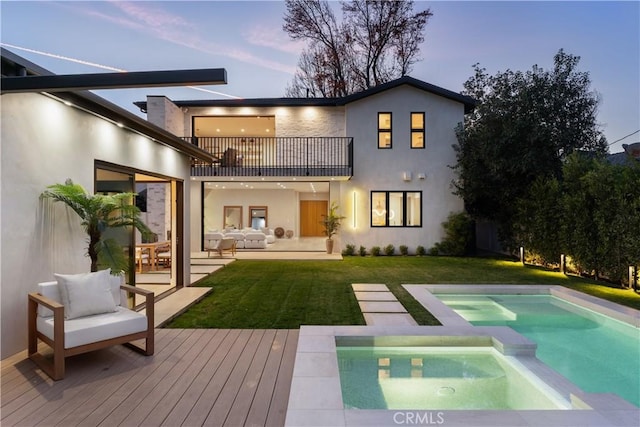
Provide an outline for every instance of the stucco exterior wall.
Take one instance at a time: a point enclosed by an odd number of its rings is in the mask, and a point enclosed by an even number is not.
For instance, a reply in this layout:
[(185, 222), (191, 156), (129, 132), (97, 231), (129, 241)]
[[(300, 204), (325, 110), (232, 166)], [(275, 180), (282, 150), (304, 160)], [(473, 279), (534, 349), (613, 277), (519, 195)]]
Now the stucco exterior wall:
[[(452, 193), (451, 181), (456, 177), (450, 167), (456, 163), (455, 153), (452, 146), (456, 143), (455, 127), (464, 119), (464, 107), (462, 103), (407, 85), (402, 85), (339, 107), (190, 107), (184, 111), (185, 135), (190, 135), (193, 116), (276, 116), (276, 136), (331, 137), (352, 137), (354, 142), (354, 175), (349, 181), (330, 181), (330, 199), (340, 205), (340, 214), (345, 216), (337, 247), (341, 249), (349, 243), (369, 249), (373, 246), (406, 245), (412, 254), (419, 244), (428, 249), (443, 238), (442, 224), (451, 212), (463, 211), (463, 201)], [(422, 227), (371, 227), (371, 191), (421, 191)], [(425, 112), (425, 149), (412, 149), (410, 145), (410, 118), (412, 112)], [(379, 112), (392, 112), (392, 149), (378, 149), (377, 117)], [(194, 190), (192, 194), (192, 209), (200, 210), (201, 192)], [(202, 233), (199, 216), (198, 227), (192, 227), (192, 240), (198, 241)], [(298, 201), (288, 205), (286, 209), (299, 212)], [(248, 205), (239, 192), (235, 205)], [(199, 249), (192, 244), (192, 250)]]
[[(350, 181), (341, 182), (340, 199), (341, 214), (347, 216), (341, 231), (341, 247), (350, 243), (370, 249), (373, 245), (382, 247), (392, 243), (397, 249), (399, 245), (407, 245), (412, 253), (419, 244), (428, 248), (443, 238), (443, 230), (441, 224), (451, 212), (457, 212), (463, 209), (463, 201), (452, 193), (451, 182), (455, 176), (448, 166), (456, 163), (455, 154), (452, 145), (457, 142), (454, 129), (463, 120), (464, 106), (460, 103), (405, 85), (348, 104), (346, 114), (347, 127), (346, 134), (354, 138), (354, 175)], [(370, 227), (371, 190), (376, 191), (422, 191), (422, 227)], [(426, 130), (425, 149), (411, 149), (410, 144), (410, 116), (412, 112), (425, 112)], [(392, 149), (378, 149), (377, 122), (378, 112), (392, 112)], [(402, 177), (405, 172), (411, 173), (411, 181), (405, 181)], [(425, 174), (425, 180), (418, 179), (418, 174)]]
[[(94, 187), (94, 169), (95, 159), (136, 169), (140, 171), (165, 175), (184, 181), (185, 194), (189, 194), (189, 158), (172, 149), (156, 143), (136, 133), (118, 127), (114, 124), (45, 96), (37, 94), (5, 94), (0, 97), (2, 112), (1, 134), (0, 185), (1, 235), (0, 239), (1, 271), (1, 359), (26, 348), (27, 329), (26, 324), (27, 293), (36, 290), (36, 283), (53, 279), (53, 273), (76, 273), (89, 271), (89, 261), (86, 255), (86, 238), (76, 215), (61, 204), (40, 200), (39, 196), (48, 185), (64, 182), (68, 177), (92, 192)], [(183, 282), (188, 283), (190, 254), (186, 250), (183, 261), (186, 267)], [(185, 247), (190, 248), (189, 219), (185, 216)]]

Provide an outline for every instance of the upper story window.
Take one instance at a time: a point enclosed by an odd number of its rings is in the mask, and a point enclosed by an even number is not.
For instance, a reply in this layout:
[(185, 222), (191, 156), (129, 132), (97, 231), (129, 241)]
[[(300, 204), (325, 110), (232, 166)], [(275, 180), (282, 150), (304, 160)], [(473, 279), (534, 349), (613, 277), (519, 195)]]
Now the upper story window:
[(392, 112), (379, 112), (378, 115), (378, 148), (385, 149), (392, 148)]
[(371, 191), (371, 227), (422, 227), (422, 191)]
[(411, 112), (411, 148), (425, 148), (425, 112)]

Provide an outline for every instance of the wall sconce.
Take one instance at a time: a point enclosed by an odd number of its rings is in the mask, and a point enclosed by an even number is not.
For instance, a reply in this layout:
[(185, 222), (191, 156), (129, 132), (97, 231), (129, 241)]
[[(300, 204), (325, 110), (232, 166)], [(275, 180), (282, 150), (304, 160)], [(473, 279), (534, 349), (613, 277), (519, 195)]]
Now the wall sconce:
[(404, 171), (402, 174), (402, 179), (405, 181), (411, 181), (412, 177), (412, 175), (410, 171)]
[(426, 174), (424, 173), (419, 173), (417, 176), (419, 180), (425, 180), (426, 178)]
[(357, 195), (355, 190), (353, 193), (353, 228), (356, 229), (357, 225), (357, 201)]

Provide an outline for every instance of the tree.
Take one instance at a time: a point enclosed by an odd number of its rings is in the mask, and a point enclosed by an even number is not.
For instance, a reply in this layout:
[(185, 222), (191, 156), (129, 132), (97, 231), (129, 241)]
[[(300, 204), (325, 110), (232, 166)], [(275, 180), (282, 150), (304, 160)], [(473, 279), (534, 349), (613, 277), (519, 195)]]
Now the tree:
[(315, 0), (285, 0), (286, 10), (283, 28), (293, 40), (306, 40), (310, 43), (300, 56), (298, 70), (286, 91), (288, 96), (299, 97), (311, 96), (340, 97), (369, 88), (405, 75), (410, 72), (414, 63), (418, 61), (420, 44), (424, 41), (424, 29), (432, 13), (429, 9), (413, 14), (413, 1), (388, 1), (354, 0), (341, 3), (343, 20), (339, 25), (328, 2)]
[(128, 268), (128, 262), (121, 247), (114, 238), (103, 238), (104, 231), (109, 228), (134, 227), (144, 234), (151, 234), (150, 229), (140, 220), (140, 211), (132, 202), (136, 193), (120, 193), (112, 195), (90, 194), (81, 186), (67, 179), (64, 184), (55, 184), (50, 186), (42, 193), (41, 197), (64, 203), (77, 213), (81, 220), (81, 224), (89, 237), (87, 253), (91, 261), (91, 272), (98, 272), (98, 266), (111, 267), (113, 275)]
[(640, 261), (640, 183), (640, 162), (633, 161), (626, 165), (612, 165), (600, 159), (584, 159), (573, 155), (565, 167), (563, 206), (564, 218), (563, 233), (567, 252), (581, 269), (596, 276), (603, 275), (614, 281), (618, 281), (626, 277), (628, 265), (637, 265)]
[(486, 219), (496, 223), (500, 240), (505, 248), (512, 249), (520, 244), (514, 240), (514, 230), (517, 220), (517, 201), (527, 195), (532, 184), (537, 178), (554, 177), (560, 179), (562, 175), (562, 165), (567, 156), (579, 149), (603, 154), (607, 150), (606, 142), (596, 118), (599, 97), (590, 87), (589, 73), (578, 70), (579, 57), (565, 53), (562, 49), (554, 56), (554, 70), (547, 71), (537, 66), (526, 72), (506, 70), (490, 77), (477, 63), (474, 67), (475, 74), (464, 83), (464, 93), (477, 99), (479, 103), (474, 112), (465, 117), (464, 125), (457, 128), (458, 142), (454, 147), (458, 163), (453, 167), (458, 177), (454, 183), (455, 193), (463, 197), (468, 212), (476, 219)]
[(561, 183), (556, 177), (538, 177), (532, 184), (527, 196), (518, 200), (517, 207), (518, 222), (514, 230), (516, 239), (529, 253), (534, 255), (536, 260), (544, 264), (553, 264), (558, 263), (563, 252), (565, 242), (563, 238), (563, 211), (562, 206), (563, 196)]

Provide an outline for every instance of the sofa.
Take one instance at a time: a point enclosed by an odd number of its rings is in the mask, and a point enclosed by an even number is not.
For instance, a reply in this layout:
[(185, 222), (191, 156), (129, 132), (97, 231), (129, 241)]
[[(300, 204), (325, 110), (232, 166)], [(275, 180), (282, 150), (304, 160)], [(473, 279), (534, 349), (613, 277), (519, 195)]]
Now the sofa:
[(216, 230), (205, 233), (204, 239), (205, 241), (205, 248), (215, 247), (218, 241), (222, 240), (224, 238), (234, 238), (236, 241), (236, 249), (266, 249), (268, 245), (274, 243), (276, 239), (273, 230), (265, 228), (259, 230), (251, 229), (245, 229), (241, 230), (235, 229), (230, 229), (223, 231)]
[(262, 232), (247, 232), (244, 236), (244, 249), (267, 249), (267, 236)]

